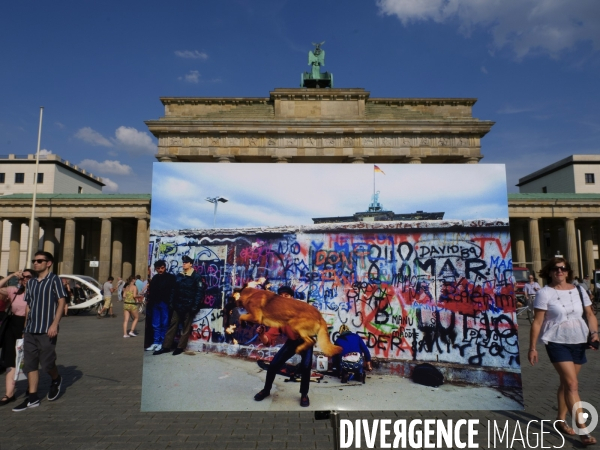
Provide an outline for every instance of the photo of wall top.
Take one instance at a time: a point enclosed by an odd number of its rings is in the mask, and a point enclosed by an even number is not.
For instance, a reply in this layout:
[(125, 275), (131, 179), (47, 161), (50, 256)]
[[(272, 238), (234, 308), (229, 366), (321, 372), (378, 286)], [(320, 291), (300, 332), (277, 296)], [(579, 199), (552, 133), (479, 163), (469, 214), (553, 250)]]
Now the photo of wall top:
[(245, 164), (154, 163), (149, 258), (152, 267), (146, 335), (142, 399), (142, 411), (385, 410), (523, 409), (523, 403), (505, 173), (502, 165)]

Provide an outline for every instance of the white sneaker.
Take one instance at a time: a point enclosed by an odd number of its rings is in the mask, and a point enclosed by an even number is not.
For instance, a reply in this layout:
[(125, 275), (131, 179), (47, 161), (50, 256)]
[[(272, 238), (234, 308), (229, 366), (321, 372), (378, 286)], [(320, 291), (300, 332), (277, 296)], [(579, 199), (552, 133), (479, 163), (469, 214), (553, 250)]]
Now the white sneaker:
[(123, 338), (128, 338), (131, 336), (127, 335), (123, 335)]
[(160, 346), (157, 344), (154, 344), (150, 345), (147, 349), (146, 347), (145, 351), (154, 351), (158, 349), (156, 348)]
[(162, 349), (162, 345), (160, 344), (154, 344), (155, 346), (155, 351), (158, 351)]

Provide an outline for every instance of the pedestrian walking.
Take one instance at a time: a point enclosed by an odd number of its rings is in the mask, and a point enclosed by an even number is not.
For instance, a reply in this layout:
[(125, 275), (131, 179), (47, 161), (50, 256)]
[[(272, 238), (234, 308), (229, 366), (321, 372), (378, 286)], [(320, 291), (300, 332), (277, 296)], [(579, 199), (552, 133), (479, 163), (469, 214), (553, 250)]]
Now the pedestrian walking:
[[(539, 338), (545, 345), (549, 358), (560, 378), (557, 396), (558, 404), (556, 429), (566, 435), (579, 434), (583, 446), (595, 444), (597, 440), (587, 431), (585, 423), (581, 418), (583, 416), (578, 389), (578, 376), (583, 364), (587, 362), (585, 353), (588, 346), (588, 334), (592, 335), (591, 342), (598, 342), (598, 323), (591, 307), (591, 302), (585, 290), (572, 284), (573, 274), (570, 265), (566, 259), (559, 257), (553, 257), (540, 272), (540, 276), (546, 280), (546, 286), (537, 292), (534, 302), (535, 314), (530, 333), (530, 347), (528, 353), (528, 361), (533, 365), (538, 362), (537, 344)], [(577, 431), (566, 423), (567, 412), (572, 412)], [(587, 318), (588, 326), (581, 315)]]
[[(7, 368), (6, 375), (6, 393), (0, 401), (0, 406), (16, 401), (15, 388), (16, 344), (17, 339), (22, 339), (27, 307), (25, 300), (25, 291), (28, 281), (36, 275), (30, 268), (25, 270), (15, 272), (4, 279), (0, 280), (0, 295), (5, 295), (9, 303), (10, 314), (5, 319), (7, 322), (4, 327), (4, 331), (0, 338), (2, 345), (2, 350), (0, 356), (0, 360), (3, 366)], [(18, 286), (12, 286), (4, 287), (10, 279), (16, 277), (19, 281)]]
[(59, 277), (50, 271), (54, 261), (54, 256), (50, 252), (37, 251), (32, 261), (34, 269), (37, 273), (37, 277), (28, 281), (25, 293), (25, 300), (27, 304), (26, 315), (26, 323), (24, 331), (24, 365), (23, 370), (28, 379), (28, 396), (21, 404), (12, 410), (16, 412), (39, 406), (40, 400), (37, 393), (39, 380), (39, 367), (50, 375), (52, 380), (47, 399), (52, 402), (57, 399), (60, 393), (62, 379), (56, 366), (56, 347), (60, 321), (63, 313), (66, 295), (63, 285)]
[[(135, 337), (139, 334), (134, 330), (139, 320), (139, 304), (137, 300), (138, 296), (138, 293), (134, 277), (130, 277), (128, 280), (123, 292), (123, 306), (124, 314), (123, 331), (124, 333), (123, 338)], [(129, 332), (127, 331), (130, 315), (133, 319), (133, 321)]]
[(98, 314), (99, 320), (107, 310), (108, 312), (108, 317), (115, 318), (117, 316), (113, 313), (112, 300), (112, 295), (116, 288), (114, 288), (112, 283), (115, 277), (110, 276), (103, 286), (103, 292), (104, 304), (102, 310)]

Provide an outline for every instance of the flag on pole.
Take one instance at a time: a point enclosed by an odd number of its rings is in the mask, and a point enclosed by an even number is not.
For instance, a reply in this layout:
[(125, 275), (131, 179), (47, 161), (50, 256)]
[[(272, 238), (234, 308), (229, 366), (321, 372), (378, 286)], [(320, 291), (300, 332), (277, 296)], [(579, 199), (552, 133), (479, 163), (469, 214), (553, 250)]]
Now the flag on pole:
[(376, 165), (374, 165), (374, 172), (377, 173), (381, 173), (385, 175), (385, 173)]

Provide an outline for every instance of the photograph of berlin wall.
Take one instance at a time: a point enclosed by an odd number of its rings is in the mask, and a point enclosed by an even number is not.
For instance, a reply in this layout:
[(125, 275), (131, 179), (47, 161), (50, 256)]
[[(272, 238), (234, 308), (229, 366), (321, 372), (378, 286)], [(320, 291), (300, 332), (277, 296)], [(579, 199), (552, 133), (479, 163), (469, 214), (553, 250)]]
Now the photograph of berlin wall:
[(437, 410), (523, 410), (523, 401), (504, 165), (364, 164), (276, 164), (154, 163), (149, 258), (151, 276), (145, 341), (142, 401), (142, 411)]

